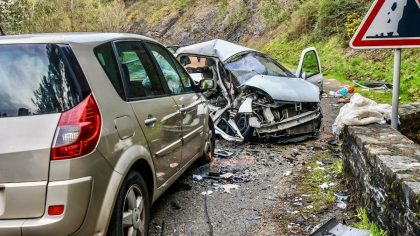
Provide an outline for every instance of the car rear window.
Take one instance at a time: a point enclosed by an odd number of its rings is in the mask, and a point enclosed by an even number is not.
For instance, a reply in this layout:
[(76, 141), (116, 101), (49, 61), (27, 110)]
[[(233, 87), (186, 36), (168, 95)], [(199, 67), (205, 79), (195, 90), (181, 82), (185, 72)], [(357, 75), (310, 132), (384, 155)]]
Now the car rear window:
[(22, 116), (26, 116), (56, 113), (60, 113), (72, 108), (82, 101), (90, 92), (88, 85), (80, 67), (77, 63), (76, 59), (69, 46), (62, 44), (17, 44), (13, 45), (0, 45), (0, 118)]

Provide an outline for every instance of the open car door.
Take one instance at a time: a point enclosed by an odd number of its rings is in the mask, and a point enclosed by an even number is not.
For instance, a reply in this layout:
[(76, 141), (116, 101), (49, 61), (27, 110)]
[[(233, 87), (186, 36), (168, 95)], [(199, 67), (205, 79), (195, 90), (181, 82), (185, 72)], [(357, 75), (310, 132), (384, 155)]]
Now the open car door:
[(320, 60), (315, 48), (313, 47), (309, 47), (311, 48), (307, 48), (302, 51), (296, 74), (297, 77), (304, 79), (310, 82), (319, 87), (321, 93), (323, 90), (323, 76), (321, 68)]

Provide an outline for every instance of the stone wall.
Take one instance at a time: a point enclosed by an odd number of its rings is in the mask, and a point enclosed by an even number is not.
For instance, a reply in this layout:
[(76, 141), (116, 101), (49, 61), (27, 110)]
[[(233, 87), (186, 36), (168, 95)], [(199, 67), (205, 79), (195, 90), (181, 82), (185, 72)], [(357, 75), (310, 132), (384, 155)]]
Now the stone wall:
[(400, 132), (415, 142), (419, 144), (420, 144), (420, 101), (415, 103), (400, 106), (399, 112), (400, 117), (400, 121), (401, 123), (399, 127)]
[(366, 126), (349, 126), (344, 129), (343, 136), (343, 143), (344, 169), (346, 174), (349, 178), (349, 182), (353, 189), (354, 196), (367, 210), (372, 219), (389, 232), (389, 235), (420, 235), (420, 146), (387, 125), (379, 125), (375, 124)]

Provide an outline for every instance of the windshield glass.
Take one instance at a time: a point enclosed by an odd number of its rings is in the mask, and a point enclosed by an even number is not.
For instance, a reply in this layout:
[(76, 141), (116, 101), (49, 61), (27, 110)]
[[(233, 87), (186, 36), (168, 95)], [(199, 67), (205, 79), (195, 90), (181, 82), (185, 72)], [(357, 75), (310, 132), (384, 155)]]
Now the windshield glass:
[(263, 75), (283, 77), (295, 77), (287, 69), (276, 63), (270, 58), (264, 55), (254, 52), (241, 55), (235, 58), (228, 63), (226, 67), (230, 72), (234, 74), (240, 84), (244, 83), (251, 78), (256, 75)]

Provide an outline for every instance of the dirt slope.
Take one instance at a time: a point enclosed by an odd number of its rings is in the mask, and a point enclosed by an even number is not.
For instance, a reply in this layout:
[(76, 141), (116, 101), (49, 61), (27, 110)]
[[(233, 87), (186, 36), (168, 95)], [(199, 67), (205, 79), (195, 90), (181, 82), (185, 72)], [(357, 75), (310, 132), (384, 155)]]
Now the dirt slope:
[[(136, 33), (143, 34), (158, 39), (167, 44), (189, 44), (219, 38), (235, 42), (244, 42), (251, 38), (257, 39), (267, 33), (266, 23), (261, 11), (262, 3), (257, 0), (209, 1), (201, 0), (192, 0), (188, 1), (176, 0), (163, 0), (154, 2), (148, 1), (135, 3), (129, 7), (129, 18), (132, 22), (129, 27), (129, 31)], [(285, 0), (281, 0), (286, 8), (290, 6), (291, 1)]]

